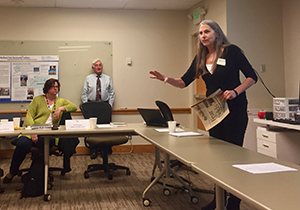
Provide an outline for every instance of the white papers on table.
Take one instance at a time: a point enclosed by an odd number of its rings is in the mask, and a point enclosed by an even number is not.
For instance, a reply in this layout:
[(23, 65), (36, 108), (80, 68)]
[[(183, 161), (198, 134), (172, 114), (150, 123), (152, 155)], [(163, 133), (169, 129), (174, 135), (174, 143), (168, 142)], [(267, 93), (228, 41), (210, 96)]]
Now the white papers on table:
[(178, 137), (182, 137), (195, 136), (202, 136), (203, 134), (202, 133), (192, 132), (179, 132), (177, 133), (170, 133), (168, 134), (174, 136)]
[(100, 128), (112, 128), (113, 126), (109, 124), (97, 124), (97, 127)]
[(232, 166), (248, 172), (251, 173), (255, 174), (272, 173), (276, 172), (293, 171), (297, 171), (297, 169), (292, 168), (275, 163), (271, 162), (272, 163), (266, 163), (248, 164), (237, 164)]
[(1, 121), (0, 124), (0, 132), (5, 131), (12, 131), (14, 130), (14, 126), (12, 121)]
[[(161, 132), (169, 132), (169, 129), (167, 128), (161, 128), (159, 129), (155, 129), (156, 131)], [(180, 132), (184, 131), (184, 130), (180, 128), (176, 128), (176, 132)]]
[(90, 129), (90, 124), (89, 119), (81, 119), (79, 120), (66, 120), (65, 122), (66, 130), (73, 130), (86, 129)]

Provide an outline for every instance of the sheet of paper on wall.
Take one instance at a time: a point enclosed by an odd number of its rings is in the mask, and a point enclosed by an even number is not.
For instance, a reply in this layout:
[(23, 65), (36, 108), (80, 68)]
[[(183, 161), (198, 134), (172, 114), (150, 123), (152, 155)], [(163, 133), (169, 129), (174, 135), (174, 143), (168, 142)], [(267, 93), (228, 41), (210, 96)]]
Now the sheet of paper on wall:
[(271, 173), (280, 172), (293, 171), (297, 171), (297, 169), (289, 167), (275, 163), (271, 162), (272, 163), (266, 163), (248, 164), (236, 164), (232, 166), (248, 172), (250, 173), (257, 174)]
[(212, 94), (201, 101), (191, 106), (196, 112), (198, 116), (202, 122), (206, 130), (209, 130), (215, 126), (223, 120), (230, 112), (228, 108), (228, 105), (226, 101), (222, 101), (220, 100), (220, 96), (222, 93), (221, 89), (219, 89)]

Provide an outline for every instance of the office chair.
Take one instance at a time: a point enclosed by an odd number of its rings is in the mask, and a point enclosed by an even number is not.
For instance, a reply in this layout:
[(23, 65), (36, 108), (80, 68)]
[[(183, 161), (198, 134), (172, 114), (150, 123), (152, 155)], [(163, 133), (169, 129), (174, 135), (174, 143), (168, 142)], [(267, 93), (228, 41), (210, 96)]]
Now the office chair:
[(23, 123), (22, 118), (22, 117), (21, 113), (1, 113), (0, 115), (0, 119), (8, 119), (9, 121), (13, 121), (13, 118), (18, 117), (22, 120), (20, 120), (20, 125), (21, 127)]
[[(126, 175), (130, 175), (130, 171), (128, 167), (120, 166), (113, 163), (108, 163), (108, 155), (110, 152), (112, 146), (124, 144), (128, 142), (128, 137), (123, 135), (109, 136), (105, 136), (91, 137), (85, 138), (85, 145), (89, 148), (90, 146), (97, 147), (98, 151), (100, 151), (101, 156), (103, 160), (103, 164), (94, 164), (88, 165), (88, 169), (84, 173), (84, 178), (89, 178), (89, 172), (95, 171), (102, 170), (106, 173), (109, 180), (113, 180), (113, 171), (119, 169), (126, 170)], [(85, 119), (88, 119), (92, 117), (97, 117), (97, 124), (108, 124), (111, 122), (111, 118), (112, 110), (110, 105), (106, 102), (87, 102), (80, 105), (80, 108)]]
[[(71, 171), (70, 166), (70, 157), (75, 153), (75, 149), (79, 142), (78, 138), (60, 138), (59, 144), (57, 146), (55, 145), (51, 146), (49, 154), (52, 155), (59, 156), (63, 156), (63, 165), (65, 165), (61, 168), (57, 167), (49, 167), (49, 172), (54, 171), (58, 171), (62, 174), (60, 175), (63, 176), (68, 172)], [(64, 112), (60, 121), (59, 125), (65, 125), (65, 120), (70, 119), (72, 119), (70, 113), (68, 112)], [(31, 155), (31, 159), (40, 152), (38, 148), (34, 147), (33, 146), (30, 150)], [(25, 169), (20, 169), (20, 174), (19, 172), (18, 176), (22, 176), (22, 172), (26, 172), (29, 171), (29, 168), (23, 168)], [(18, 140), (19, 139), (15, 138), (11, 141), (11, 144), (15, 146)], [(53, 182), (53, 177), (51, 173), (49, 173), (49, 178), (50, 182)], [(71, 151), (74, 150), (74, 152)]]
[[(174, 120), (170, 107), (165, 103), (161, 101), (157, 100), (155, 102), (156, 104), (159, 108), (162, 114), (166, 120), (167, 121), (174, 121)], [(198, 192), (210, 194), (214, 194), (214, 191), (210, 190), (195, 188), (191, 188), (194, 190), (192, 191)], [(177, 160), (170, 160), (170, 167), (172, 167), (172, 168), (176, 166), (180, 167), (184, 164)], [(180, 178), (187, 183), (192, 184), (188, 180), (182, 177)], [(169, 185), (166, 186), (174, 187), (175, 186)], [(177, 123), (177, 127), (179, 124), (180, 123)], [(195, 173), (198, 173), (194, 171), (192, 171)]]
[[(51, 167), (49, 167), (49, 171), (60, 171), (62, 176), (66, 175), (64, 174), (71, 171), (70, 164), (70, 159), (72, 155), (76, 153), (76, 148), (79, 143), (79, 139), (77, 138), (59, 138), (60, 140), (57, 146), (54, 145), (51, 149), (49, 153), (58, 156), (63, 156), (63, 168)], [(71, 114), (68, 112), (64, 112), (60, 121), (59, 125), (65, 125), (65, 120), (67, 120), (72, 119)]]
[[(169, 106), (164, 102), (157, 100), (155, 102), (156, 104), (159, 108), (162, 114), (166, 121), (174, 121), (174, 116), (173, 118), (172, 112)], [(180, 167), (184, 164), (177, 160), (170, 160), (170, 167), (172, 168), (176, 166)]]

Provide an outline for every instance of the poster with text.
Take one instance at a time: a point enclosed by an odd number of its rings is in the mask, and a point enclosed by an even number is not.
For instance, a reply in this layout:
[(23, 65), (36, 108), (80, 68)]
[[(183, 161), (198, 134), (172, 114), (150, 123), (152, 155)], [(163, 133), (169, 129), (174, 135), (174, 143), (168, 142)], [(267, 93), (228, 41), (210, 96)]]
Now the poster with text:
[(10, 99), (11, 102), (24, 101), (31, 101), (35, 96), (43, 94), (42, 90), (44, 86), (45, 81), (50, 78), (58, 79), (59, 61), (59, 56), (55, 55), (28, 55), (24, 56), (12, 55), (0, 55), (0, 99)]

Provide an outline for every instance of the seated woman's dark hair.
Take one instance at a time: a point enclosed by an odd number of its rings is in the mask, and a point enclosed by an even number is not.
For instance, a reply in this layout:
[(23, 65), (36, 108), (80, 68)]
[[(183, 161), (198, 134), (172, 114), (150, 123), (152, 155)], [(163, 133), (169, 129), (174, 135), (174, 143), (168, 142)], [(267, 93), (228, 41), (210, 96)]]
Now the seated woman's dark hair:
[(44, 85), (43, 92), (44, 94), (48, 93), (49, 89), (55, 84), (56, 81), (58, 85), (58, 91), (60, 91), (60, 84), (58, 80), (56, 79), (50, 78), (52, 79), (48, 79), (45, 83)]

